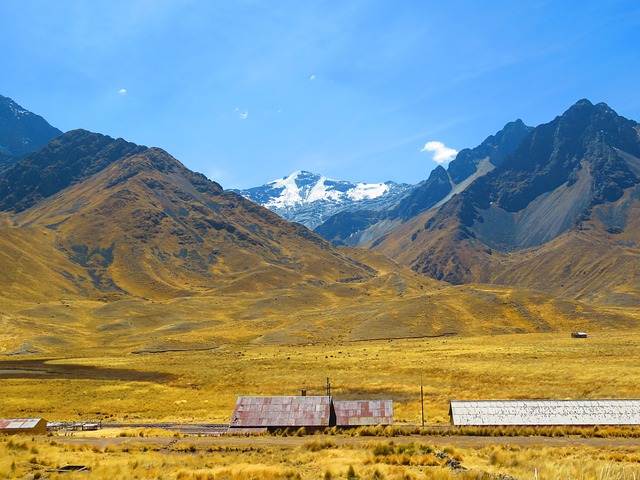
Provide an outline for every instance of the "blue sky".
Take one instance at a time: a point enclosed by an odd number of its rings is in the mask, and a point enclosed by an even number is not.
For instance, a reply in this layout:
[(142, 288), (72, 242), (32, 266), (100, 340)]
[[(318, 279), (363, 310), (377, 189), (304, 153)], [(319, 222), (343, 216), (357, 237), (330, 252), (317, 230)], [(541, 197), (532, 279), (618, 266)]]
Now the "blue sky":
[(3, 46), (0, 92), (63, 130), (83, 128), (166, 150), (190, 168), (232, 189), (256, 186), (299, 170), (309, 170), (336, 179), (369, 182), (392, 181), (416, 183), (426, 178), (438, 162), (448, 157), (436, 148), (423, 149), (428, 142), (439, 142), (452, 150), (473, 147), (517, 117), (533, 126), (550, 121), (581, 98), (607, 103), (620, 114), (640, 122), (640, 3), (635, 0), (531, 1), (308, 0), (57, 0), (4, 0), (0, 2), (0, 41)]

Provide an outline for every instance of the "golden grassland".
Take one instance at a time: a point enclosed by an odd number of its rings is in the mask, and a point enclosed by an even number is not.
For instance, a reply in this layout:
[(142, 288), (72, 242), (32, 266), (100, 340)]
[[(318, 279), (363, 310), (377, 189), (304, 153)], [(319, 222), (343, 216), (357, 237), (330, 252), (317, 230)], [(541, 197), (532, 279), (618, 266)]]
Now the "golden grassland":
[[(639, 450), (631, 444), (615, 448), (572, 443), (572, 437), (638, 437), (638, 430), (605, 429), (600, 431), (545, 430), (461, 430), (444, 432), (435, 428), (449, 425), (448, 408), (450, 399), (565, 398), (638, 398), (640, 343), (637, 310), (600, 307), (497, 287), (477, 286), (473, 289), (434, 284), (406, 286), (413, 278), (389, 276), (374, 283), (327, 287), (323, 296), (304, 296), (310, 290), (282, 289), (275, 295), (246, 303), (242, 293), (228, 291), (213, 298), (197, 297), (159, 302), (130, 299), (108, 302), (89, 300), (59, 300), (41, 304), (8, 302), (0, 305), (0, 417), (41, 417), (51, 421), (93, 420), (135, 422), (228, 423), (237, 395), (297, 395), (303, 387), (310, 394), (323, 394), (328, 376), (336, 399), (393, 399), (397, 425), (418, 425), (421, 421), (420, 385), (423, 381), (427, 428), (420, 437), (376, 437), (354, 442), (346, 435), (301, 437), (283, 442), (272, 437), (229, 440), (173, 437), (173, 433), (145, 431), (124, 434), (118, 442), (103, 440), (106, 430), (84, 436), (0, 439), (0, 478), (88, 478), (86, 473), (57, 473), (49, 470), (72, 463), (91, 466), (90, 478), (272, 479), (297, 478), (347, 478), (350, 466), (358, 478), (400, 478), (482, 479), (498, 473), (531, 479), (536, 468), (540, 479), (617, 479), (638, 477)], [(524, 440), (564, 435), (567, 443), (554, 445), (521, 443), (510, 436), (507, 443), (459, 444), (454, 435), (523, 435)], [(370, 288), (369, 311), (354, 300), (351, 306), (335, 299), (346, 298), (354, 288), (363, 296)], [(453, 471), (436, 454), (443, 451), (470, 470)], [(571, 339), (571, 330), (588, 330), (588, 339)]]
[(0, 368), (3, 377), (0, 401), (4, 417), (42, 417), (52, 420), (92, 419), (227, 422), (238, 395), (297, 395), (303, 387), (311, 394), (324, 394), (327, 376), (331, 379), (332, 393), (338, 399), (394, 399), (396, 423), (418, 423), (421, 419), (419, 379), (423, 379), (426, 417), (428, 425), (448, 424), (448, 404), (451, 399), (565, 398), (632, 398), (638, 396), (640, 339), (636, 331), (607, 331), (595, 332), (588, 339), (571, 339), (568, 333), (452, 337), (356, 342), (335, 342), (298, 345), (224, 345), (212, 350), (150, 354), (117, 353), (106, 348), (82, 356), (14, 357), (0, 357)]
[[(537, 443), (493, 445), (474, 444), (454, 446), (445, 439), (397, 438), (352, 439), (344, 436), (315, 435), (292, 440), (272, 437), (254, 438), (208, 438), (175, 436), (108, 438), (28, 437), (19, 436), (0, 439), (0, 474), (1, 478), (130, 479), (254, 479), (259, 480), (332, 478), (478, 480), (484, 479), (531, 478), (562, 480), (575, 479), (632, 479), (640, 475), (640, 446), (630, 446), (607, 449), (589, 446), (544, 446)], [(62, 473), (55, 471), (68, 465), (88, 466), (90, 472)]]

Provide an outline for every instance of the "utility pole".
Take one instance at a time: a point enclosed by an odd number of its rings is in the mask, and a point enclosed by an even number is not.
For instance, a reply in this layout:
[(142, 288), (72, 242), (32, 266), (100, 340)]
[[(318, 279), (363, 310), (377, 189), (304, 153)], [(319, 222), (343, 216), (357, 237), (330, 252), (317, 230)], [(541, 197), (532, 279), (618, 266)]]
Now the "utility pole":
[(423, 384), (423, 377), (421, 373), (420, 396), (421, 394), (421, 410), (422, 424), (423, 429), (424, 427), (425, 422), (424, 415), (424, 403)]

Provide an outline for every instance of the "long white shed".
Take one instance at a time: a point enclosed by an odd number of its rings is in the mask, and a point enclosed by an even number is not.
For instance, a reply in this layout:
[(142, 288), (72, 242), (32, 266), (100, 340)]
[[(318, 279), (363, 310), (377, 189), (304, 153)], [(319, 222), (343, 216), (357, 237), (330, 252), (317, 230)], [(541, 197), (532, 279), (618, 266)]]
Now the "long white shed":
[(451, 401), (449, 412), (452, 424), (458, 426), (489, 426), (512, 425), (534, 426), (557, 425), (640, 425), (640, 399), (610, 399), (608, 400), (503, 400)]

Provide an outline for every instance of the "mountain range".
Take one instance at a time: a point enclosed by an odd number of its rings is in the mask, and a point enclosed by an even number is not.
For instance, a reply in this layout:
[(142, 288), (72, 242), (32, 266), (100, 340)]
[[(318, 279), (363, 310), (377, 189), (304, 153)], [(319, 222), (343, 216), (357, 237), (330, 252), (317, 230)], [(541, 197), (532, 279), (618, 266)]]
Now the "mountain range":
[(461, 150), (445, 171), (443, 166), (436, 167), (431, 173), (428, 179), (411, 188), (408, 194), (390, 209), (374, 212), (364, 209), (357, 209), (353, 212), (345, 211), (335, 215), (316, 228), (317, 232), (337, 245), (363, 246), (370, 242), (374, 241), (382, 235), (423, 212), (442, 204), (465, 189), (473, 181), (501, 164), (504, 159), (532, 129), (519, 120), (508, 124), (497, 134), (489, 137), (477, 148)]
[(47, 351), (90, 343), (146, 351), (225, 342), (302, 343), (326, 338), (349, 340), (433, 335), (544, 331), (589, 326), (635, 325), (640, 320), (639, 285), (640, 129), (637, 123), (619, 116), (606, 105), (580, 101), (550, 123), (531, 128), (516, 120), (475, 148), (461, 151), (446, 170), (439, 166), (426, 181), (414, 186), (386, 183), (371, 185), (334, 181), (303, 171), (243, 194), (291, 213), (295, 210), (311, 225), (336, 212), (312, 231), (185, 167), (167, 152), (80, 129), (62, 133), (6, 98), (9, 111), (0, 149), (6, 153), (0, 175), (0, 321), (8, 330), (7, 345), (24, 352)]
[[(594, 105), (587, 100), (581, 100), (551, 122), (533, 128), (516, 119), (476, 148), (462, 150), (446, 169), (439, 165), (424, 182), (404, 190), (402, 197), (394, 198), (389, 208), (372, 209), (357, 203), (350, 204), (315, 227), (315, 231), (335, 245), (349, 245), (377, 250), (420, 273), (455, 284), (483, 282), (517, 285), (589, 299), (606, 297), (608, 301), (635, 304), (638, 300), (638, 185), (640, 177), (640, 128), (637, 123), (620, 116), (604, 103)], [(609, 272), (610, 265), (615, 265), (616, 279), (608, 284), (601, 274), (594, 276), (594, 272)], [(547, 277), (547, 262), (557, 266), (566, 264), (552, 279)], [(586, 260), (584, 252), (593, 252), (595, 258)], [(539, 265), (531, 256), (547, 258)], [(572, 258), (567, 265), (564, 256)]]
[(461, 151), (446, 169), (440, 166), (433, 170), (428, 179), (416, 185), (396, 184), (390, 181), (378, 184), (357, 184), (326, 179), (320, 175), (308, 172), (296, 172), (290, 176), (261, 186), (236, 191), (242, 195), (268, 208), (289, 220), (302, 223), (336, 245), (363, 246), (407, 220), (442, 203), (463, 190), (474, 180), (499, 165), (504, 159), (532, 129), (520, 120), (508, 124), (498, 133), (489, 137), (478, 147)]

